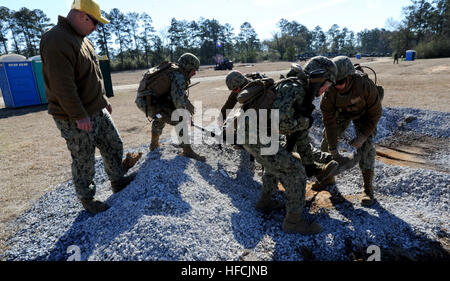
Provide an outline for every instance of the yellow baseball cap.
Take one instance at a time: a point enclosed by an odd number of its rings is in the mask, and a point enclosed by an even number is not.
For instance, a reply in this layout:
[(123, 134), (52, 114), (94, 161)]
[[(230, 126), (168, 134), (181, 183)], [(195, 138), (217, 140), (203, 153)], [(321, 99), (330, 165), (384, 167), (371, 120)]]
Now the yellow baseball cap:
[(101, 15), (101, 11), (99, 5), (96, 1), (92, 0), (74, 0), (71, 8), (74, 9), (85, 12), (94, 18), (101, 23), (105, 24), (109, 23), (109, 20), (108, 20)]

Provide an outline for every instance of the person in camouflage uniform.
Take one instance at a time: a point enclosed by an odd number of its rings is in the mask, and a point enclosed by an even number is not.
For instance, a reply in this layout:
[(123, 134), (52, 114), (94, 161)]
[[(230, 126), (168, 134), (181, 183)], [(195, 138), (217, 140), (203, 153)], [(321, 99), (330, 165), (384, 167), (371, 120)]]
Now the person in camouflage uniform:
[(229, 72), (226, 77), (226, 84), (228, 88), (231, 92), (227, 100), (221, 109), (222, 120), (225, 121), (227, 116), (227, 110), (232, 110), (238, 102), (237, 97), (238, 95), (246, 85), (252, 81), (258, 79), (266, 78), (266, 76), (259, 73), (252, 73), (244, 75), (240, 72), (235, 70)]
[[(282, 230), (288, 233), (315, 234), (321, 232), (321, 226), (316, 223), (308, 223), (301, 217), (303, 208), (305, 204), (306, 172), (301, 159), (298, 155), (287, 150), (286, 143), (284, 139), (284, 135), (290, 135), (298, 131), (307, 131), (312, 123), (311, 117), (298, 110), (298, 106), (303, 104), (307, 91), (314, 91), (314, 96), (319, 95), (326, 91), (335, 80), (336, 70), (336, 66), (330, 60), (321, 57), (314, 60), (326, 61), (328, 67), (324, 67), (315, 69), (316, 73), (320, 73), (320, 77), (310, 83), (310, 87), (306, 88), (298, 77), (294, 77), (275, 83), (274, 87), (275, 93), (272, 104), (268, 108), (279, 110), (279, 127), (280, 139), (277, 153), (273, 155), (262, 155), (261, 150), (271, 145), (258, 142), (254, 144), (247, 143), (243, 144), (244, 149), (252, 155), (264, 167), (262, 193), (256, 204), (256, 209), (266, 213), (281, 207), (283, 205), (272, 198), (277, 188), (278, 179), (282, 184), (286, 191), (287, 202), (286, 203), (286, 216), (283, 221)], [(324, 178), (336, 170), (338, 164), (334, 160), (324, 174)], [(245, 107), (248, 109), (255, 108), (250, 104)], [(267, 96), (262, 96), (260, 100), (267, 100)], [(246, 135), (250, 134), (247, 127)]]
[(87, 6), (80, 6), (74, 5), (66, 18), (59, 16), (58, 24), (44, 34), (40, 43), (40, 50), (43, 66), (43, 73), (48, 102), (48, 113), (52, 115), (58, 129), (65, 140), (72, 157), (72, 175), (76, 193), (84, 208), (88, 211), (95, 214), (106, 210), (110, 207), (103, 202), (95, 200), (96, 186), (93, 180), (95, 171), (95, 147), (99, 148), (104, 164), (105, 170), (111, 182), (111, 187), (114, 193), (120, 191), (133, 180), (133, 176), (125, 177), (122, 165), (123, 143), (111, 117), (112, 108), (105, 95), (102, 76), (92, 43), (85, 37), (96, 29), (98, 22), (109, 23), (106, 19), (102, 17), (97, 2), (86, 0)]
[[(312, 165), (315, 163), (328, 164), (332, 159), (331, 154), (322, 151), (311, 144), (309, 138), (309, 129), (304, 131), (298, 131), (294, 136), (288, 137), (288, 141), (293, 143), (288, 145), (292, 151), (298, 152), (302, 159), (302, 163), (308, 165)], [(281, 74), (281, 78), (299, 77), (303, 80), (305, 80), (305, 74), (303, 69), (300, 65), (296, 63), (292, 63), (289, 71), (285, 76)], [(316, 58), (315, 60), (310, 60), (310, 62), (304, 66), (307, 67), (307, 71), (311, 72), (317, 69), (321, 69), (321, 66), (314, 62), (320, 58)], [(312, 109), (316, 108), (313, 105), (311, 108)], [(328, 59), (323, 62), (327, 63)]]
[[(170, 82), (170, 92), (165, 94), (166, 100), (158, 104), (155, 112), (151, 111), (156, 107), (148, 107), (144, 98), (139, 92), (135, 101), (138, 108), (144, 112), (149, 116), (153, 117), (150, 150), (152, 151), (156, 149), (160, 146), (159, 139), (166, 124), (177, 125), (180, 121), (171, 121), (170, 119), (173, 111), (180, 109), (187, 109), (191, 114), (194, 114), (194, 108), (190, 101), (188, 100), (187, 91), (190, 80), (196, 73), (199, 69), (200, 65), (199, 59), (194, 55), (190, 53), (185, 53), (178, 59), (178, 68), (168, 74)], [(201, 161), (205, 161), (205, 157), (199, 155), (193, 151), (191, 145), (188, 143), (182, 143), (183, 152), (183, 156), (189, 157)], [(163, 114), (166, 118), (157, 118), (157, 114)], [(146, 95), (152, 95), (151, 91), (150, 93), (146, 93)]]
[(300, 64), (296, 63), (292, 63), (288, 72), (286, 75), (287, 76), (281, 75), (280, 74), (280, 79), (288, 78), (293, 77), (295, 77), (303, 72), (303, 69)]
[[(220, 110), (221, 114), (221, 118), (218, 118), (220, 125), (224, 125), (222, 124), (226, 121), (227, 115), (227, 111), (233, 109), (238, 102), (237, 98), (240, 92), (252, 81), (259, 79), (267, 78), (266, 76), (257, 72), (244, 75), (240, 72), (235, 70), (234, 71), (230, 71), (227, 75), (225, 80), (227, 87), (231, 92), (228, 97), (227, 100)], [(251, 154), (249, 159), (252, 164), (255, 160)]]
[[(335, 160), (340, 157), (338, 150), (338, 141), (352, 121), (356, 132), (356, 138), (351, 140), (349, 144), (356, 148), (361, 158), (359, 164), (363, 178), (363, 188), (361, 204), (367, 206), (371, 206), (374, 202), (373, 182), (374, 172), (374, 164), (376, 153), (373, 143), (373, 138), (376, 134), (376, 130), (377, 124), (382, 114), (382, 107), (381, 103), (382, 97), (379, 93), (377, 87), (367, 75), (361, 72), (357, 72), (349, 58), (344, 56), (340, 56), (333, 59), (338, 69), (337, 83), (325, 94), (321, 100), (320, 107), (325, 128), (323, 132), (324, 137), (321, 146), (322, 151), (329, 151)], [(316, 188), (322, 188), (327, 185), (336, 183), (334, 177), (330, 177), (322, 182), (317, 183)]]

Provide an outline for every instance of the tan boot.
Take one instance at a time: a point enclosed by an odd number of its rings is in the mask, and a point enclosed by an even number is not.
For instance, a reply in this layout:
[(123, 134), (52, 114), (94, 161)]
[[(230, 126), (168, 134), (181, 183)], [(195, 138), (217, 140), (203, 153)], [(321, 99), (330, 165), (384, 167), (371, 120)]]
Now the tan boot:
[(87, 211), (93, 214), (97, 214), (101, 212), (105, 211), (110, 208), (109, 207), (107, 204), (97, 200), (93, 199), (80, 199), (81, 202), (86, 211)]
[(364, 170), (362, 171), (363, 181), (363, 189), (361, 201), (361, 205), (366, 206), (368, 207), (373, 205), (375, 201), (374, 196), (374, 190), (372, 182), (373, 182), (374, 173), (373, 170)]
[(297, 233), (299, 233), (305, 235), (310, 235), (320, 233), (322, 229), (320, 225), (316, 223), (314, 223), (308, 224), (305, 220), (301, 219), (301, 215), (299, 214), (292, 213), (288, 212), (283, 222), (282, 228), (284, 232), (292, 234)]
[(315, 176), (318, 181), (321, 182), (325, 180), (330, 177), (334, 176), (336, 173), (339, 166), (339, 164), (337, 161), (333, 160), (331, 160), (331, 161), (324, 165), (321, 165), (317, 167), (317, 170)]
[(193, 151), (191, 145), (187, 144), (183, 144), (182, 147), (183, 147), (183, 151), (182, 155), (186, 157), (187, 157), (200, 161), (205, 162), (206, 158), (203, 156), (198, 155), (198, 154)]
[(265, 214), (268, 214), (275, 210), (283, 209), (284, 205), (283, 203), (276, 200), (272, 200), (270, 194), (265, 192), (263, 192), (260, 197), (256, 204), (255, 209)]
[(328, 186), (336, 184), (336, 181), (334, 176), (330, 176), (332, 177), (329, 177), (320, 182), (318, 181), (316, 181), (312, 184), (311, 189), (315, 191), (322, 191)]
[(125, 174), (129, 171), (128, 170), (132, 168), (139, 160), (142, 157), (143, 153), (141, 152), (137, 152), (139, 153), (127, 153), (125, 158), (122, 162), (122, 167)]
[(152, 131), (151, 138), (150, 151), (154, 151), (156, 149), (160, 147), (159, 140), (160, 135), (159, 137), (159, 135), (153, 132)]

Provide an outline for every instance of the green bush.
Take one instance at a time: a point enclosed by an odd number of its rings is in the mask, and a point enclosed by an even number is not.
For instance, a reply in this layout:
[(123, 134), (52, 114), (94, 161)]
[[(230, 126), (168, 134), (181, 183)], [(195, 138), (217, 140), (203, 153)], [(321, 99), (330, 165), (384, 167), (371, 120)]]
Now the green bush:
[(278, 51), (275, 51), (271, 50), (268, 52), (267, 59), (268, 60), (272, 62), (275, 62), (280, 60), (280, 55)]
[(119, 71), (130, 70), (143, 69), (147, 68), (146, 63), (142, 60), (139, 61), (139, 63), (136, 59), (126, 58), (124, 60), (122, 65), (120, 58), (116, 58), (116, 59), (111, 61), (110, 63), (111, 67), (111, 71)]
[(293, 46), (289, 46), (286, 50), (285, 54), (284, 52), (283, 60), (288, 61), (295, 61), (296, 57), (296, 50)]
[(438, 38), (428, 42), (423, 42), (418, 44), (415, 49), (416, 49), (417, 53), (417, 58), (423, 58), (421, 59), (431, 58), (450, 57), (450, 39), (446, 38)]

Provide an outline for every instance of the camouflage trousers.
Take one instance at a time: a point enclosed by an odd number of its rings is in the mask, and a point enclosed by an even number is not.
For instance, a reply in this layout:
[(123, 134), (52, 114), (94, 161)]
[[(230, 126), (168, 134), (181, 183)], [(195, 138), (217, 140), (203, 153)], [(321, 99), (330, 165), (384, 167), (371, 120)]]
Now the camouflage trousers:
[(309, 130), (303, 130), (297, 137), (294, 149), (294, 152), (297, 152), (301, 156), (302, 164), (304, 165), (313, 164), (314, 162), (323, 163), (321, 164), (327, 163), (332, 160), (330, 154), (314, 147), (310, 142), (309, 135)]
[[(175, 126), (180, 122), (171, 121), (171, 116), (173, 109), (165, 108), (151, 107), (147, 106), (146, 99), (145, 101), (145, 96), (138, 95), (135, 101), (137, 107), (148, 116), (154, 119), (152, 123), (152, 132), (159, 136), (161, 135), (166, 124), (174, 125)], [(154, 118), (158, 113), (162, 115), (162, 119)]]
[(243, 145), (244, 149), (249, 153), (264, 167), (262, 192), (268, 193), (272, 195), (275, 193), (278, 187), (278, 181), (279, 179), (286, 191), (287, 202), (286, 203), (286, 212), (301, 213), (305, 204), (306, 172), (299, 159), (295, 158), (290, 152), (286, 150), (286, 143), (281, 139), (278, 152), (274, 155), (261, 155), (261, 149), (269, 145), (256, 144), (252, 145), (248, 144)]
[[(371, 135), (357, 152), (361, 155), (361, 159), (359, 163), (360, 170), (374, 170), (374, 166), (376, 154), (376, 151), (373, 142), (373, 137), (377, 136), (376, 135), (377, 131), (376, 128)], [(337, 118), (337, 122), (338, 138), (340, 139), (350, 124), (351, 120), (341, 118)], [(358, 120), (353, 120), (354, 127), (357, 135), (358, 136), (362, 135), (362, 129), (364, 125)], [(323, 139), (321, 145), (321, 151), (328, 151), (328, 142), (326, 138), (325, 129), (323, 131)]]
[(72, 158), (72, 175), (76, 193), (79, 199), (92, 199), (96, 192), (96, 186), (93, 181), (95, 172), (95, 148), (98, 148), (103, 159), (105, 171), (111, 181), (119, 180), (124, 174), (122, 166), (123, 146), (122, 140), (109, 113), (104, 109), (90, 117), (93, 127), (92, 131), (89, 132), (78, 129), (77, 125), (75, 120), (61, 120), (54, 118), (56, 125), (61, 132), (61, 136), (65, 139)]

